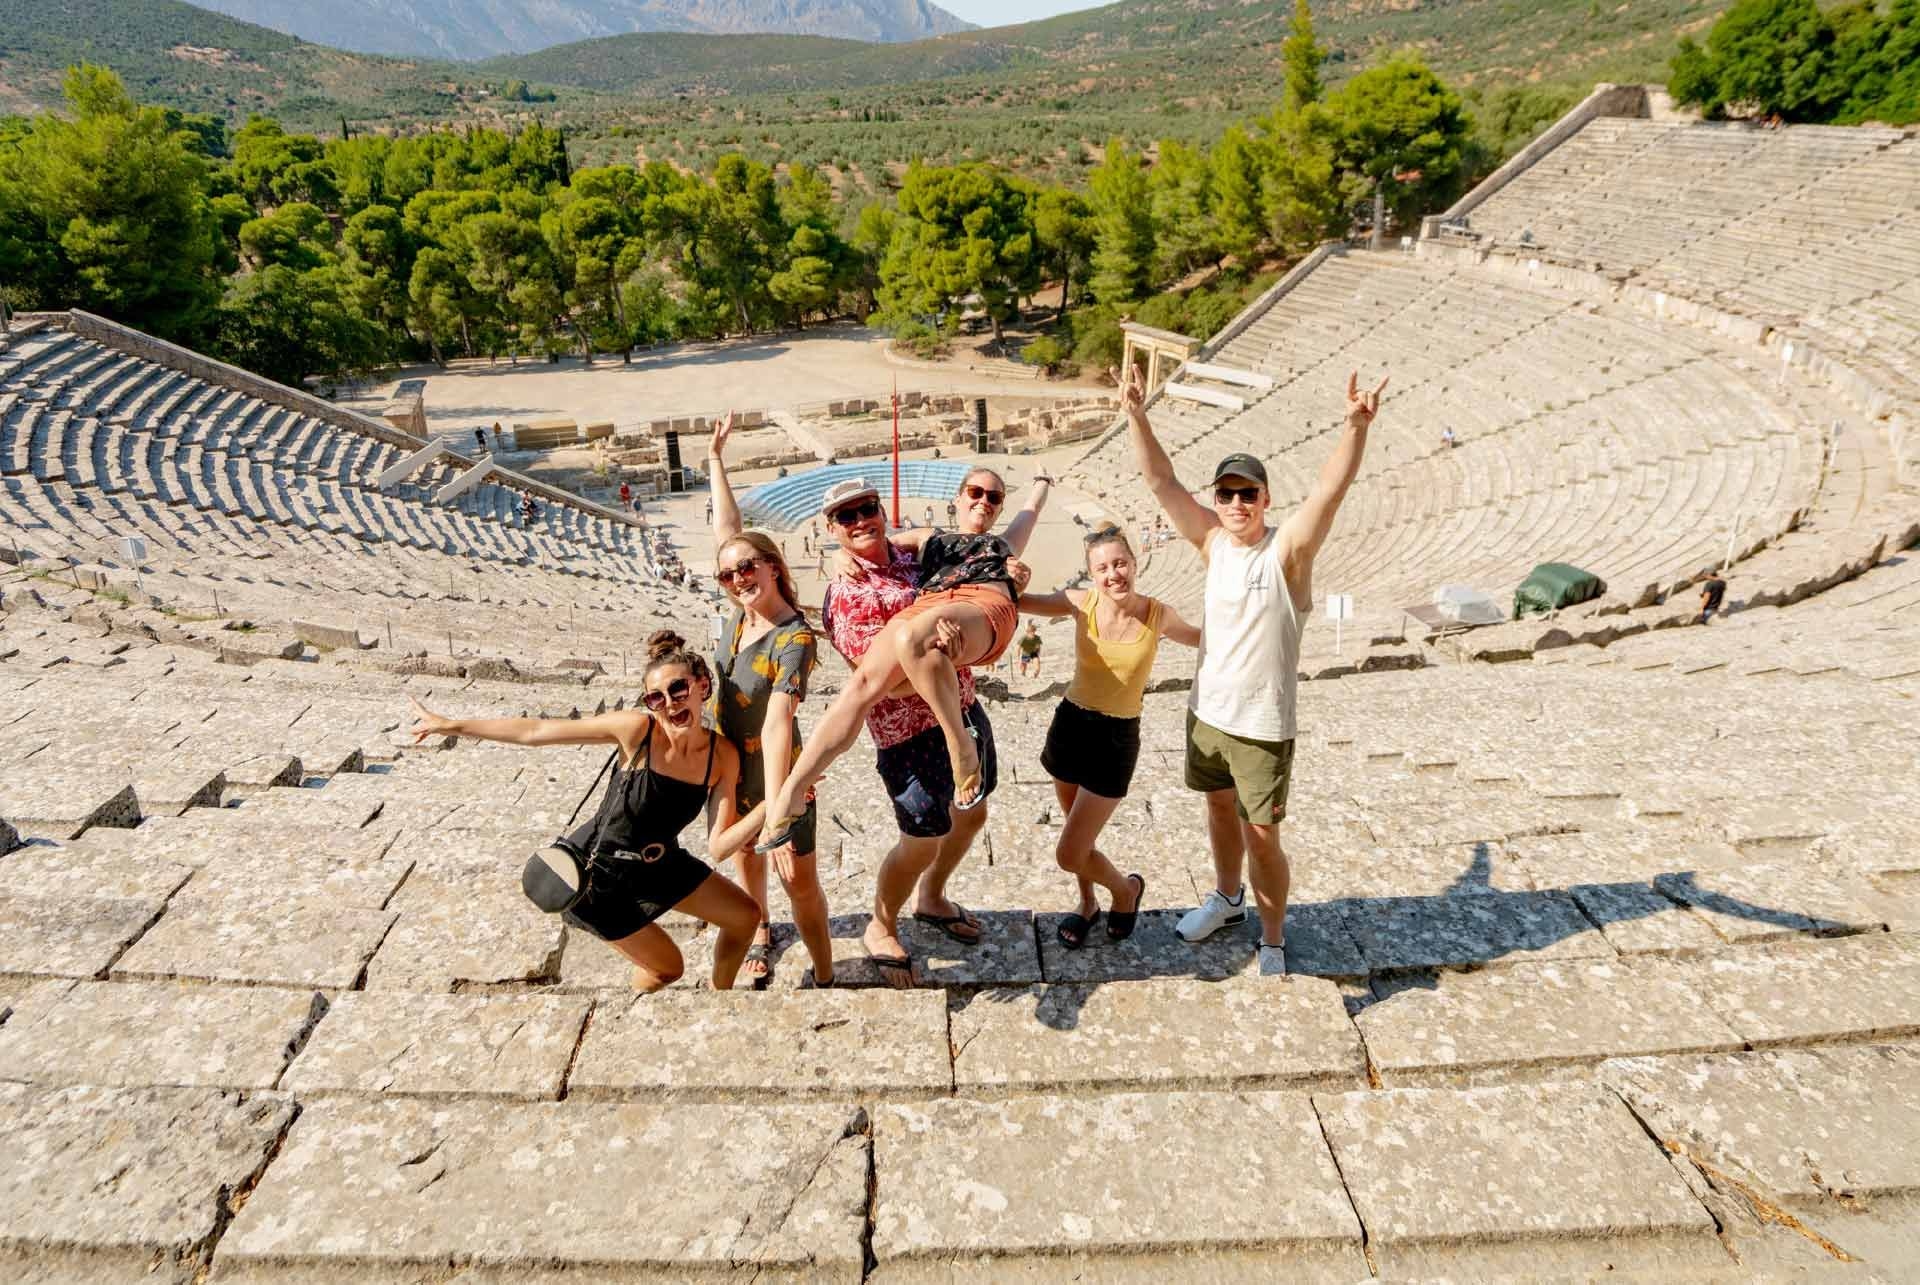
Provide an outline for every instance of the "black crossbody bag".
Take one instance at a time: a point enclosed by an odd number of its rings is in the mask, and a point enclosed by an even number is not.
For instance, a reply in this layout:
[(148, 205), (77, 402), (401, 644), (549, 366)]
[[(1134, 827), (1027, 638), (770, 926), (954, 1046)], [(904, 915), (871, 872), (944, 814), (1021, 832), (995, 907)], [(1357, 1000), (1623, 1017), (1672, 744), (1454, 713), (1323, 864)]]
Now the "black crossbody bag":
[(569, 818), (566, 830), (549, 845), (529, 857), (522, 871), (522, 890), (529, 900), (545, 913), (560, 913), (572, 909), (588, 894), (591, 876), (589, 860), (592, 850), (597, 847), (601, 827), (597, 827), (587, 852), (582, 852), (570, 837), (572, 826), (584, 804), (592, 797), (620, 755), (620, 749), (616, 747)]

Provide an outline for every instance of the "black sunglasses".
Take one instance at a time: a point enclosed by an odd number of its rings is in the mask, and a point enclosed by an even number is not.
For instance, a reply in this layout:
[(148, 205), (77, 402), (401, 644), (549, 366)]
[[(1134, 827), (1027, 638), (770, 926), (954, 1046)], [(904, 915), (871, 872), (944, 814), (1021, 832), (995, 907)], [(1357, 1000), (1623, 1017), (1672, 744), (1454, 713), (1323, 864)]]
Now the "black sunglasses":
[(1258, 485), (1245, 487), (1216, 486), (1214, 490), (1215, 503), (1225, 504), (1237, 499), (1248, 505), (1257, 503), (1261, 489)]
[(871, 519), (879, 516), (882, 510), (878, 501), (874, 499), (867, 499), (836, 510), (829, 515), (829, 521), (840, 525), (849, 526), (856, 522)]
[(665, 708), (670, 704), (676, 704), (685, 699), (691, 690), (691, 681), (684, 677), (672, 681), (664, 691), (649, 691), (643, 694), (642, 701), (646, 708), (653, 711), (658, 711)]
[(731, 585), (737, 580), (745, 581), (750, 579), (758, 566), (765, 560), (758, 555), (747, 558), (730, 568), (723, 568), (717, 571), (716, 577), (722, 584)]
[(1091, 545), (1108, 540), (1122, 537), (1121, 529), (1114, 525), (1109, 524), (1086, 534), (1083, 539), (1086, 544)]
[(983, 487), (969, 483), (964, 488), (965, 494), (971, 499), (984, 499), (996, 506), (1002, 504), (1005, 498), (1005, 492), (998, 490)]

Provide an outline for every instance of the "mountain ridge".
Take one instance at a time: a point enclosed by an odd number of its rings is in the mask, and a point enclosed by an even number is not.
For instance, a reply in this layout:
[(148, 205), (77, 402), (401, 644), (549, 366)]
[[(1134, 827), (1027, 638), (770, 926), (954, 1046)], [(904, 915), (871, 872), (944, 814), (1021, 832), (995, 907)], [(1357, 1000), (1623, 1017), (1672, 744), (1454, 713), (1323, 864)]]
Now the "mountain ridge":
[(927, 0), (330, 0), (322, 6), (295, 0), (200, 0), (203, 7), (226, 16), (328, 46), (361, 54), (466, 62), (533, 53), (555, 46), (620, 35), (663, 33), (816, 35), (881, 43), (900, 43), (973, 29), (972, 25)]

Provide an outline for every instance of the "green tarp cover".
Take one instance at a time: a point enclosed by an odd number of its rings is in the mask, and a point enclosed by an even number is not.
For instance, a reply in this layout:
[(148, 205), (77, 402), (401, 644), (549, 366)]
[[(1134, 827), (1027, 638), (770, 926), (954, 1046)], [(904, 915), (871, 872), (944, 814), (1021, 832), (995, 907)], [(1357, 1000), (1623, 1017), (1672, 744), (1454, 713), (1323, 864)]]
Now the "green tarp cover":
[(1513, 617), (1517, 619), (1529, 614), (1543, 614), (1598, 597), (1605, 593), (1606, 585), (1600, 578), (1585, 570), (1568, 564), (1544, 563), (1536, 566), (1514, 592)]

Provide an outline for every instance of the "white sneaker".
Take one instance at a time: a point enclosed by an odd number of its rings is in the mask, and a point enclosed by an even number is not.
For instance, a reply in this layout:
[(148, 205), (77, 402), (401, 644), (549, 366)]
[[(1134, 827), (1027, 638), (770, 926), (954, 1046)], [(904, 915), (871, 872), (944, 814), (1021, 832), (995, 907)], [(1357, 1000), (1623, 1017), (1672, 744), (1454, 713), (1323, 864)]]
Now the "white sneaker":
[(1288, 975), (1283, 943), (1277, 946), (1262, 943), (1258, 949), (1258, 975), (1264, 977), (1282, 977)]
[(1177, 935), (1189, 944), (1205, 940), (1222, 928), (1245, 923), (1247, 919), (1244, 885), (1237, 899), (1230, 900), (1216, 890), (1211, 890), (1200, 905), (1183, 916), (1176, 926)]

